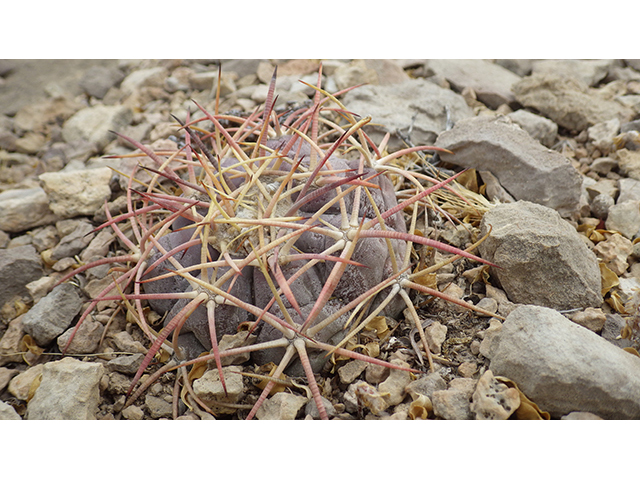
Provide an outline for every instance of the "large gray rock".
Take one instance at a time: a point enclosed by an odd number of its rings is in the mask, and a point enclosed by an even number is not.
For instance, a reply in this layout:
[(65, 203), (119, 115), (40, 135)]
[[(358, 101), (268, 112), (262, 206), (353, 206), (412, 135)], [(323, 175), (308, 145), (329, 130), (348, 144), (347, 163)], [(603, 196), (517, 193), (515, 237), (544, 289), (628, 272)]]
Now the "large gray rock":
[(48, 195), (50, 200), (50, 209), (61, 218), (70, 218), (80, 215), (93, 215), (99, 208), (103, 207), (104, 203), (111, 195), (110, 183), (113, 172), (109, 167), (103, 167), (86, 170), (52, 172), (44, 173), (39, 176), (45, 191)]
[(38, 345), (45, 346), (66, 330), (70, 325), (74, 318), (79, 312), (82, 306), (82, 301), (78, 292), (77, 288), (70, 284), (64, 283), (54, 288), (47, 296), (42, 299), (27, 312), (24, 317), (22, 322), (24, 331), (30, 335)]
[(43, 273), (41, 258), (37, 253), (34, 247), (30, 245), (18, 247), (10, 249), (0, 249), (0, 307), (15, 296), (29, 296), (29, 292), (26, 287), (27, 284), (42, 277)]
[(554, 74), (535, 74), (524, 78), (512, 87), (518, 102), (525, 106), (534, 108), (564, 128), (575, 131), (581, 131), (593, 125), (616, 118), (623, 122), (630, 121), (634, 114), (630, 108), (614, 100), (606, 99), (597, 95), (596, 90), (590, 89), (587, 85), (576, 79)]
[(519, 81), (521, 77), (506, 68), (487, 60), (475, 59), (436, 59), (427, 61), (426, 66), (437, 75), (444, 77), (455, 89), (460, 91), (468, 87), (472, 88), (475, 92), (478, 100), (491, 108), (495, 109), (505, 103), (511, 103), (515, 101), (515, 97), (511, 90), (512, 85)]
[(394, 133), (400, 128), (405, 135), (412, 124), (411, 140), (416, 145), (428, 145), (434, 142), (438, 134), (446, 129), (447, 123), (446, 108), (450, 110), (451, 121), (456, 122), (464, 118), (473, 116), (473, 112), (461, 96), (447, 89), (442, 88), (424, 79), (416, 79), (399, 84), (386, 86), (374, 85), (367, 85), (347, 93), (344, 98), (344, 104), (350, 111), (357, 112), (362, 116), (372, 116), (372, 123), (376, 123), (365, 128), (375, 142), (379, 143), (387, 132), (392, 133), (388, 146), (389, 151), (396, 151), (407, 146)]
[(569, 216), (577, 210), (580, 198), (581, 176), (566, 158), (556, 152), (546, 148), (519, 127), (505, 118), (476, 117), (458, 122), (454, 128), (439, 135), (435, 145), (450, 150), (453, 154), (440, 153), (440, 158), (446, 162), (483, 171), (489, 171), (497, 178), (502, 186), (517, 200), (525, 200), (541, 204), (554, 209), (564, 216)]
[(590, 412), (606, 419), (640, 419), (640, 359), (611, 344), (596, 334), (572, 322), (556, 311), (546, 308), (528, 305), (519, 307), (507, 317), (492, 349), (490, 368), (493, 373), (513, 380), (525, 395), (554, 417), (560, 417), (574, 411)]
[(493, 268), (492, 273), (498, 280), (512, 302), (545, 306), (561, 310), (575, 308), (598, 307), (602, 303), (600, 270), (596, 256), (588, 248), (574, 228), (554, 211), (546, 207), (525, 201), (519, 201), (515, 203), (498, 205), (485, 214), (481, 223), (481, 235), (485, 235), (491, 226), (491, 234), (479, 247), (482, 258), (497, 264), (501, 268)]
[(47, 195), (43, 189), (39, 187), (34, 188), (6, 190), (0, 194), (0, 230), (8, 232), (21, 232), (39, 226), (53, 223), (60, 218), (52, 212), (49, 207), (49, 200)]
[(42, 380), (27, 408), (27, 419), (32, 420), (88, 420), (95, 419), (100, 400), (100, 381), (105, 370), (102, 364), (93, 362), (84, 362), (68, 357), (61, 360), (45, 364), (42, 373)]

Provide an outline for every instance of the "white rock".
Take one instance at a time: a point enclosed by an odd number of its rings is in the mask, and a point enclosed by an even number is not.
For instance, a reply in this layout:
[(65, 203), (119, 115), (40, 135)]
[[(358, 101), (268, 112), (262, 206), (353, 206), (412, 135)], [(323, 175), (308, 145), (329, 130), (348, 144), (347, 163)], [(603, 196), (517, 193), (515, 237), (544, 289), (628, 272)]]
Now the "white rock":
[(97, 105), (97, 106), (85, 108), (76, 113), (63, 124), (62, 135), (66, 142), (83, 141), (88, 141), (96, 144), (99, 149), (103, 148), (111, 141), (115, 139), (114, 134), (110, 131), (119, 131), (126, 126), (130, 124), (133, 117), (133, 114), (130, 108), (123, 106), (113, 106)]
[(57, 215), (63, 218), (70, 218), (80, 215), (93, 215), (111, 195), (110, 183), (112, 172), (110, 168), (105, 167), (87, 170), (66, 172), (49, 172), (39, 176), (45, 191), (49, 197), (51, 210)]
[(49, 198), (44, 190), (38, 186), (34, 188), (24, 189), (6, 190), (0, 194), (0, 230), (7, 232), (18, 232), (42, 225), (53, 223), (60, 218), (50, 210), (49, 205)]
[(243, 377), (238, 372), (242, 372), (242, 367), (231, 365), (232, 366), (223, 367), (222, 370), (226, 387), (226, 395), (217, 368), (210, 369), (200, 378), (193, 382), (193, 387), (194, 391), (202, 401), (209, 405), (215, 412), (222, 413), (235, 413), (235, 409), (217, 406), (214, 402), (221, 402), (234, 404), (239, 402), (243, 396)]
[(630, 200), (616, 204), (609, 208), (607, 219), (605, 223), (606, 229), (618, 231), (628, 239), (632, 239), (637, 235), (640, 230), (640, 200)]
[(42, 373), (42, 380), (27, 408), (27, 418), (31, 420), (88, 420), (95, 419), (100, 400), (99, 384), (105, 369), (101, 363), (83, 362), (67, 357), (62, 360), (45, 364)]
[(490, 368), (494, 375), (504, 376), (514, 381), (525, 395), (553, 417), (559, 417), (574, 411), (587, 411), (606, 419), (640, 419), (640, 359), (611, 344), (596, 334), (570, 321), (556, 311), (542, 307), (527, 305), (518, 308), (508, 316), (499, 335), (497, 347), (492, 351)]

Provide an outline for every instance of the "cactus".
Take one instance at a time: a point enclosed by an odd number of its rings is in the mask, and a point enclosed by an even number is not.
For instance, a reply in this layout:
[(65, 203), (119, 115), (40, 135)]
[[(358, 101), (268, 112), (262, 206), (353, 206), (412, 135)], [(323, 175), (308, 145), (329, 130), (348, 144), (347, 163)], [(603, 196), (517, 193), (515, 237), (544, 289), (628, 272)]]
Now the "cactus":
[[(486, 314), (475, 307), (426, 286), (419, 280), (439, 267), (415, 266), (415, 244), (431, 247), (478, 262), (489, 263), (470, 253), (422, 236), (416, 227), (419, 209), (437, 208), (429, 196), (442, 189), (459, 196), (449, 185), (457, 175), (441, 180), (400, 166), (396, 160), (418, 152), (440, 150), (435, 147), (412, 147), (389, 155), (373, 143), (362, 128), (372, 119), (358, 117), (346, 110), (337, 97), (350, 89), (333, 95), (321, 89), (321, 66), (312, 106), (278, 114), (275, 110), (275, 71), (264, 108), (242, 117), (208, 112), (196, 103), (200, 118), (181, 122), (186, 143), (174, 152), (156, 151), (120, 134), (156, 164), (154, 168), (144, 167), (154, 178), (144, 186), (136, 185), (135, 172), (129, 176), (128, 212), (115, 218), (105, 208), (108, 221), (98, 228), (111, 228), (130, 253), (87, 264), (68, 275), (66, 279), (98, 264), (110, 263), (127, 264), (124, 273), (95, 298), (82, 316), (75, 330), (99, 301), (122, 300), (152, 344), (130, 387), (129, 396), (155, 355), (162, 349), (175, 357), (129, 397), (129, 404), (163, 372), (178, 368), (186, 388), (203, 409), (207, 407), (193, 393), (186, 368), (212, 360), (226, 390), (221, 359), (233, 355), (250, 352), (257, 365), (273, 362), (278, 365), (246, 418), (252, 418), (286, 368), (303, 372), (322, 418), (327, 418), (314, 374), (332, 353), (389, 367), (408, 369), (345, 348), (349, 340), (380, 314), (394, 317), (407, 308), (419, 333), (431, 370), (434, 362), (409, 291), (440, 297)], [(220, 352), (218, 343), (224, 334), (236, 334), (240, 328), (257, 337), (256, 342)], [(157, 333), (148, 322), (145, 302), (166, 318), (164, 328)], [(397, 193), (399, 185), (411, 186)]]

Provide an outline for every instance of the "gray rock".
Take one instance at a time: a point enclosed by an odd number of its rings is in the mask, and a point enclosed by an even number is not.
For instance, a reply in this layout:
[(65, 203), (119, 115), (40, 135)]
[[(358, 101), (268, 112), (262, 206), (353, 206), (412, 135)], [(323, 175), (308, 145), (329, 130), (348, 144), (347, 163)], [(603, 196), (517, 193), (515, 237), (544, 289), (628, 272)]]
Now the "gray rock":
[(451, 381), (448, 389), (435, 391), (431, 398), (435, 415), (448, 420), (465, 420), (474, 418), (471, 411), (471, 399), (477, 384), (477, 380), (466, 378), (456, 378)]
[(35, 227), (52, 223), (60, 218), (49, 209), (49, 198), (43, 189), (39, 187), (34, 188), (6, 190), (0, 194), (0, 230), (8, 232), (21, 232)]
[(640, 229), (640, 201), (636, 200), (629, 200), (610, 207), (608, 211), (608, 216), (605, 225), (608, 230), (614, 230), (619, 232), (627, 238), (632, 239), (637, 236)]
[(481, 223), (481, 235), (485, 235), (492, 226), (490, 235), (480, 246), (481, 257), (496, 264), (501, 268), (491, 270), (512, 302), (539, 305), (560, 309), (598, 307), (602, 303), (600, 270), (596, 256), (591, 252), (575, 229), (556, 212), (546, 207), (525, 201), (509, 204), (498, 205), (485, 214)]
[(115, 86), (124, 79), (124, 75), (121, 70), (117, 68), (98, 65), (91, 68), (85, 72), (79, 83), (79, 85), (85, 93), (96, 98), (101, 99), (104, 97), (110, 88)]
[[(102, 324), (90, 317), (87, 317), (78, 329), (66, 352), (69, 354), (85, 354), (94, 353), (98, 347), (105, 327)], [(75, 328), (71, 328), (58, 337), (57, 342), (59, 349), (63, 352)]]
[(145, 395), (145, 405), (147, 408), (151, 417), (156, 419), (161, 418), (168, 418), (172, 416), (173, 409), (171, 403), (161, 398), (151, 395)]
[(589, 412), (572, 412), (568, 414), (561, 417), (561, 420), (603, 420), (602, 418), (596, 415)]
[(603, 154), (607, 154), (610, 152), (615, 150), (614, 139), (620, 130), (620, 121), (617, 117), (613, 119), (603, 122), (594, 125), (587, 130), (589, 139)]
[(94, 228), (88, 221), (78, 221), (75, 227), (70, 233), (63, 237), (60, 241), (52, 250), (51, 255), (51, 259), (56, 261), (66, 257), (72, 257), (79, 254), (84, 248), (88, 246), (95, 236), (92, 232)]
[(495, 63), (505, 68), (522, 77), (526, 76), (530, 74), (532, 69), (533, 60), (529, 59), (497, 59)]
[(410, 78), (396, 61), (385, 59), (366, 59), (365, 64), (368, 68), (373, 69), (377, 75), (377, 84), (382, 85), (389, 85), (401, 83), (410, 79)]
[(237, 73), (239, 78), (241, 78), (251, 74), (256, 74), (259, 65), (261, 61), (260, 59), (235, 59), (233, 60), (223, 60), (222, 65), (223, 71), (233, 72)]
[(0, 307), (15, 296), (28, 296), (29, 294), (26, 285), (42, 277), (43, 273), (41, 258), (37, 253), (34, 247), (30, 245), (25, 246), (0, 250)]
[(125, 94), (131, 94), (144, 87), (154, 87), (163, 88), (168, 71), (163, 67), (153, 67), (150, 68), (135, 70), (127, 76), (121, 83), (120, 88)]
[(23, 318), (23, 327), (26, 333), (30, 335), (38, 345), (45, 346), (65, 331), (70, 325), (75, 317), (79, 312), (82, 306), (82, 301), (78, 292), (77, 288), (70, 284), (64, 283), (56, 287), (28, 311)]
[[(305, 410), (305, 415), (310, 416), (314, 419), (321, 419), (320, 414), (317, 406), (315, 401), (311, 400), (306, 403)], [(321, 397), (322, 403), (329, 418), (334, 417), (337, 413), (335, 408), (327, 398)]]
[(278, 392), (271, 397), (266, 399), (256, 413), (256, 417), (261, 420), (294, 420), (299, 410), (306, 404), (308, 400), (301, 396), (283, 392)]
[(31, 420), (88, 420), (95, 419), (100, 400), (99, 384), (105, 369), (102, 364), (93, 362), (83, 362), (68, 357), (61, 360), (45, 364), (42, 373), (42, 380), (27, 408), (27, 418)]
[(130, 108), (123, 106), (114, 106), (96, 105), (98, 106), (84, 108), (76, 113), (63, 124), (62, 135), (65, 141), (69, 142), (80, 141), (88, 141), (96, 144), (100, 150), (110, 142), (115, 139), (115, 135), (110, 131), (118, 131), (132, 122), (133, 114)]
[(592, 87), (597, 85), (600, 81), (604, 79), (614, 64), (615, 60), (578, 60), (571, 59), (567, 60), (541, 60), (533, 61), (532, 66), (532, 74), (554, 74), (574, 78)]
[(619, 190), (619, 195), (617, 200), (620, 204), (626, 201), (633, 200), (640, 201), (640, 181), (635, 179), (627, 178), (622, 178), (618, 180)]
[(609, 209), (611, 207), (615, 204), (615, 200), (610, 196), (606, 194), (600, 194), (592, 199), (590, 206), (592, 214), (597, 218), (604, 220), (607, 218)]
[(627, 321), (618, 314), (605, 314), (606, 319), (601, 333), (601, 337), (619, 348), (624, 348), (633, 346), (633, 341), (627, 338), (627, 339), (620, 338), (621, 332), (625, 326)]
[(50, 200), (50, 209), (58, 216), (64, 218), (70, 218), (80, 215), (93, 215), (111, 195), (110, 183), (113, 171), (107, 167), (76, 171), (65, 171), (44, 173), (39, 176), (45, 191), (48, 195)]
[(635, 180), (640, 180), (640, 151), (634, 151), (626, 149), (621, 149), (616, 152), (620, 173)]
[(564, 128), (575, 131), (581, 131), (595, 124), (617, 118), (622, 122), (630, 121), (634, 114), (632, 110), (614, 100), (608, 100), (596, 95), (583, 83), (572, 78), (553, 74), (535, 74), (521, 80), (512, 87), (518, 101), (524, 106), (534, 108)]
[(517, 200), (525, 200), (541, 204), (554, 209), (564, 216), (569, 216), (577, 210), (580, 198), (581, 176), (564, 156), (543, 146), (520, 128), (504, 118), (478, 117), (459, 121), (454, 128), (439, 135), (435, 145), (450, 150), (453, 154), (440, 153), (440, 157), (443, 161), (466, 167), (489, 171), (498, 178), (501, 185)]
[(347, 93), (344, 98), (344, 104), (350, 110), (358, 113), (362, 116), (372, 116), (372, 123), (377, 123), (364, 128), (378, 145), (387, 132), (392, 133), (388, 146), (389, 151), (396, 151), (407, 146), (394, 133), (400, 128), (405, 135), (409, 127), (413, 125), (411, 140), (416, 145), (428, 145), (434, 142), (438, 134), (446, 129), (447, 119), (446, 108), (450, 110), (451, 121), (456, 122), (464, 118), (473, 116), (473, 112), (461, 96), (447, 89), (439, 87), (424, 79), (416, 79), (396, 85), (384, 86), (367, 85)]
[(590, 166), (590, 170), (599, 174), (605, 176), (612, 170), (618, 166), (618, 162), (615, 160), (608, 157), (602, 157), (594, 159)]
[(106, 366), (108, 370), (121, 373), (128, 375), (133, 375), (136, 373), (140, 366), (145, 355), (139, 354), (135, 354), (133, 355), (125, 355), (121, 356), (109, 361)]
[(243, 377), (238, 372), (242, 372), (242, 367), (231, 365), (233, 366), (223, 367), (222, 370), (226, 387), (226, 395), (217, 369), (208, 370), (202, 377), (194, 381), (193, 386), (194, 391), (203, 402), (211, 407), (214, 412), (221, 413), (234, 413), (236, 409), (231, 409), (214, 405), (212, 402), (239, 403), (243, 395)]
[(551, 148), (555, 143), (558, 131), (558, 126), (553, 121), (523, 109), (520, 109), (507, 115), (513, 122), (517, 124), (531, 136), (545, 146)]
[(520, 77), (511, 71), (499, 65), (486, 60), (475, 59), (467, 60), (451, 60), (440, 59), (427, 61), (427, 67), (437, 75), (443, 75), (456, 91), (461, 91), (465, 88), (472, 88), (475, 92), (478, 100), (493, 109), (497, 108), (502, 104), (515, 102), (515, 98), (511, 90), (512, 85), (519, 81)]
[(508, 316), (499, 335), (497, 348), (493, 350), (490, 367), (494, 374), (507, 377), (517, 383), (520, 390), (543, 410), (547, 411), (556, 418), (574, 411), (587, 411), (606, 419), (640, 419), (640, 359), (612, 345), (594, 333), (572, 322), (554, 310), (542, 307), (527, 305), (518, 308)]
[(0, 400), (0, 420), (22, 420), (22, 419), (15, 410), (12, 406)]
[(336, 84), (339, 89), (343, 89), (365, 83), (369, 85), (378, 85), (378, 74), (374, 69), (368, 66), (364, 60), (359, 60), (359, 59), (338, 67), (333, 75)]

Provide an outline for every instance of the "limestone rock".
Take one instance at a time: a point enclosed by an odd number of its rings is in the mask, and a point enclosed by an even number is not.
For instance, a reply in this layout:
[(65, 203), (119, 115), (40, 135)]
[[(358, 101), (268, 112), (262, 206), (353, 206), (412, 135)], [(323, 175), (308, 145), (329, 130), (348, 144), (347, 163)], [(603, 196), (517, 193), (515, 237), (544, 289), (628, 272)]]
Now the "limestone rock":
[(611, 344), (596, 334), (572, 322), (554, 310), (527, 304), (518, 308), (508, 316), (499, 335), (499, 342), (491, 357), (490, 369), (496, 375), (504, 376), (514, 381), (525, 395), (553, 417), (559, 417), (574, 411), (587, 411), (606, 419), (640, 419), (640, 359)]
[(387, 132), (392, 133), (388, 146), (389, 151), (396, 151), (406, 146), (395, 134), (398, 129), (405, 133), (413, 125), (411, 140), (416, 145), (429, 145), (434, 142), (438, 134), (446, 129), (447, 121), (446, 108), (450, 109), (451, 122), (455, 122), (474, 115), (461, 96), (447, 89), (439, 87), (424, 79), (416, 79), (397, 85), (367, 85), (347, 93), (344, 98), (344, 104), (350, 110), (358, 113), (362, 116), (372, 115), (372, 124), (366, 130), (378, 145)]
[(559, 125), (569, 130), (581, 131), (595, 124), (617, 118), (622, 122), (629, 121), (634, 115), (631, 109), (614, 100), (609, 100), (596, 95), (589, 89), (587, 85), (576, 79), (555, 74), (532, 74), (513, 85), (513, 91), (518, 101), (524, 106), (534, 108)]
[(576, 230), (553, 210), (530, 202), (520, 201), (515, 203), (498, 205), (485, 214), (481, 223), (481, 235), (485, 235), (491, 226), (491, 234), (480, 246), (481, 257), (500, 266), (500, 268), (491, 270), (512, 302), (547, 306), (551, 308), (564, 309), (583, 307), (598, 307), (602, 303), (600, 270), (596, 256), (588, 248)]
[(130, 108), (123, 106), (116, 106), (96, 105), (98, 106), (84, 108), (76, 113), (63, 124), (62, 133), (64, 140), (68, 142), (79, 141), (88, 141), (96, 144), (100, 150), (116, 137), (110, 131), (118, 131), (132, 122), (133, 114)]
[(503, 118), (477, 117), (458, 122), (454, 128), (439, 135), (436, 146), (451, 150), (453, 154), (440, 153), (440, 157), (443, 161), (466, 167), (489, 171), (498, 178), (501, 185), (517, 200), (525, 200), (541, 204), (554, 209), (564, 216), (569, 216), (577, 210), (580, 197), (581, 178), (579, 174), (567, 159), (557, 152), (547, 149), (516, 125)]
[(42, 299), (26, 313), (23, 319), (23, 327), (26, 333), (30, 335), (38, 345), (45, 346), (62, 333), (69, 327), (74, 318), (79, 312), (82, 306), (82, 301), (76, 287), (68, 283), (64, 283), (54, 288), (47, 296)]
[(27, 418), (31, 420), (87, 420), (94, 419), (98, 409), (100, 398), (99, 384), (105, 369), (102, 364), (93, 362), (84, 362), (68, 357), (61, 360), (45, 364), (42, 373), (42, 380), (27, 408)]
[(633, 250), (633, 245), (631, 241), (621, 235), (616, 233), (609, 237), (607, 240), (599, 242), (592, 250), (606, 265), (610, 269), (618, 276), (622, 275), (628, 268), (627, 259)]
[(431, 398), (435, 415), (448, 420), (463, 420), (472, 419), (471, 404), (471, 399), (478, 380), (467, 378), (456, 378), (451, 381), (448, 389), (434, 392)]
[(510, 388), (503, 383), (495, 379), (491, 370), (487, 370), (480, 378), (472, 397), (473, 402), (470, 410), (476, 415), (476, 419), (505, 420), (511, 416), (520, 405), (520, 394), (516, 388)]
[(512, 85), (519, 81), (520, 77), (511, 71), (499, 65), (486, 60), (476, 59), (465, 60), (461, 59), (451, 60), (447, 59), (427, 60), (427, 67), (437, 75), (443, 75), (456, 91), (461, 91), (466, 88), (471, 88), (476, 92), (477, 99), (494, 110), (502, 104), (514, 103), (515, 98), (511, 90)]
[(242, 371), (242, 367), (231, 365), (232, 366), (223, 367), (222, 370), (226, 387), (226, 395), (217, 369), (208, 370), (202, 377), (194, 381), (193, 386), (194, 392), (206, 403), (211, 403), (212, 410), (219, 413), (234, 413), (235, 409), (217, 406), (212, 403), (214, 401), (229, 403), (239, 403), (243, 395), (243, 376), (236, 372)]
[(306, 404), (308, 400), (301, 396), (283, 392), (275, 393), (272, 398), (267, 398), (256, 413), (256, 417), (261, 420), (295, 420), (299, 410)]
[(105, 167), (87, 170), (52, 172), (41, 174), (39, 177), (50, 201), (50, 209), (57, 215), (63, 218), (70, 218), (80, 215), (93, 215), (99, 208), (103, 207), (104, 203), (111, 195), (110, 183), (112, 175), (111, 169)]
[(59, 217), (50, 210), (49, 205), (49, 199), (45, 191), (39, 187), (34, 188), (6, 190), (0, 194), (0, 230), (8, 232), (19, 232), (35, 227), (52, 223), (56, 221)]

